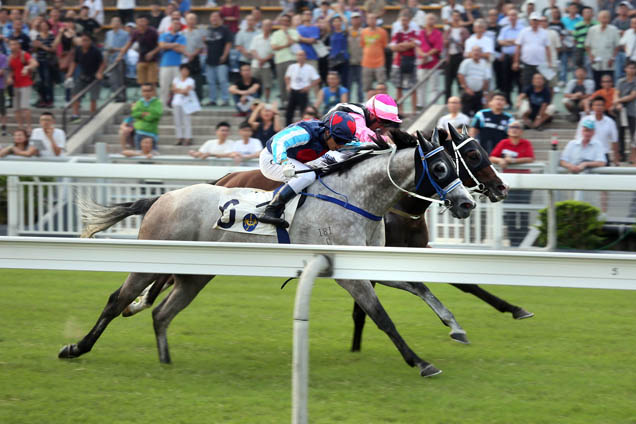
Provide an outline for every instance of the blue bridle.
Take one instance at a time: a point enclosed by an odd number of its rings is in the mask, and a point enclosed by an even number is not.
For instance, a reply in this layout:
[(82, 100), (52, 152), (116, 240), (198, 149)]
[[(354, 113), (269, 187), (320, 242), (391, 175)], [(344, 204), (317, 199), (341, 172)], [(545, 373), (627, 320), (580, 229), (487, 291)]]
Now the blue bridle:
[(415, 187), (415, 192), (418, 192), (424, 179), (424, 175), (426, 175), (429, 181), (435, 190), (441, 201), (445, 201), (448, 194), (462, 182), (458, 178), (450, 183), (447, 187), (443, 188), (437, 183), (430, 173), (430, 171), (427, 163), (427, 159), (444, 150), (443, 146), (439, 146), (426, 154), (423, 151), (419, 142), (418, 141), (417, 146), (424, 172), (421, 175)]

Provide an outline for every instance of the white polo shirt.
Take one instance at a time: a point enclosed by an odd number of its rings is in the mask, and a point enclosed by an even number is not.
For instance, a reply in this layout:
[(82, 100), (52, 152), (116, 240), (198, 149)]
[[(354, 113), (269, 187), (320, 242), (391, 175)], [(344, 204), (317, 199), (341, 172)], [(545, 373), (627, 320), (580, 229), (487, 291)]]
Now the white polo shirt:
[(475, 34), (472, 35), (466, 40), (464, 50), (464, 55), (468, 57), (474, 46), (480, 46), (483, 54), (489, 54), (492, 60), (494, 53), (494, 42), (493, 38), (489, 37), (484, 33), (481, 38), (477, 38)]
[[(38, 149), (40, 157), (52, 157), (56, 156), (52, 147), (51, 140), (47, 137), (42, 128), (37, 128), (33, 130), (30, 139), (30, 144)], [(65, 155), (65, 149), (66, 137), (65, 133), (62, 129), (56, 128), (53, 131), (53, 140), (58, 147), (62, 149), (60, 156)]]
[(211, 155), (227, 154), (235, 151), (234, 148), (234, 142), (228, 139), (224, 143), (220, 144), (218, 139), (212, 139), (205, 142), (198, 150), (199, 152), (203, 153), (207, 153)]
[[(547, 64), (546, 49), (550, 44), (547, 32), (543, 28), (539, 28), (535, 33), (530, 26), (520, 32), (515, 44), (521, 46), (521, 62), (528, 65), (539, 66), (537, 65)], [(556, 59), (552, 57), (552, 62), (556, 64)]]
[(466, 115), (460, 112), (453, 118), (450, 113), (439, 118), (437, 125), (438, 128), (442, 128), (448, 131), (448, 123), (452, 124), (455, 128), (460, 129), (462, 125), (469, 126), (470, 122), (470, 118)]
[(263, 150), (263, 146), (260, 140), (256, 138), (250, 137), (246, 143), (241, 139), (235, 140), (233, 143), (233, 151), (242, 154), (240, 155), (248, 156), (259, 152)]
[(583, 146), (581, 137), (570, 141), (562, 153), (560, 159), (575, 165), (578, 165), (583, 162), (594, 161), (600, 161), (605, 162), (606, 160), (605, 151), (603, 145), (593, 137), (587, 146)]
[(481, 91), (485, 80), (490, 80), (492, 77), (492, 67), (488, 61), (484, 59), (480, 59), (480, 61), (476, 62), (471, 58), (467, 58), (462, 61), (458, 70), (458, 74), (462, 74), (466, 80), (466, 84), (472, 91)]
[(285, 76), (290, 78), (290, 88), (293, 90), (301, 90), (310, 86), (313, 81), (320, 79), (320, 77), (314, 67), (306, 63), (302, 67), (297, 63), (293, 63), (287, 70)]
[(606, 115), (603, 115), (602, 120), (597, 120), (593, 114), (591, 114), (581, 118), (577, 127), (576, 138), (579, 139), (582, 137), (582, 122), (587, 119), (593, 119), (595, 124), (595, 132), (593, 138), (600, 142), (605, 149), (605, 153), (609, 153), (611, 149), (611, 144), (618, 142), (618, 130), (615, 121)]

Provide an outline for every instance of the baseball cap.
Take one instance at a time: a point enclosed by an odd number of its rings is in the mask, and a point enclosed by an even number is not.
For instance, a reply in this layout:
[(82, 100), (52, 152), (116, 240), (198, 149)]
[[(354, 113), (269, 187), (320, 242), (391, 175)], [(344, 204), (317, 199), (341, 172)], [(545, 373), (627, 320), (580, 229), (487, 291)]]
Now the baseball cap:
[(136, 28), (136, 24), (132, 22), (127, 22), (125, 26), (127, 27)]
[(530, 16), (530, 20), (541, 20), (541, 14), (537, 12), (533, 12)]
[(353, 12), (352, 14), (351, 12), (350, 18), (361, 17), (361, 14), (358, 12)]
[(593, 120), (589, 119), (585, 119), (582, 124), (583, 128), (591, 129), (594, 130), (595, 128), (595, 123)]
[(625, 6), (629, 9), (632, 9), (632, 6), (630, 2), (626, 1), (621, 1), (619, 4), (619, 6)]

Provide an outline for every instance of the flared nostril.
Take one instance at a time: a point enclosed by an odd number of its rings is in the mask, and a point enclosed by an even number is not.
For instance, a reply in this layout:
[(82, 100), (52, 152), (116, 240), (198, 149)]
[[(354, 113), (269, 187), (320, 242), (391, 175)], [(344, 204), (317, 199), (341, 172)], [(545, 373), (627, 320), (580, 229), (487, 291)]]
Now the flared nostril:
[(465, 202), (460, 205), (463, 209), (471, 210), (475, 208), (476, 206), (476, 204), (475, 203)]

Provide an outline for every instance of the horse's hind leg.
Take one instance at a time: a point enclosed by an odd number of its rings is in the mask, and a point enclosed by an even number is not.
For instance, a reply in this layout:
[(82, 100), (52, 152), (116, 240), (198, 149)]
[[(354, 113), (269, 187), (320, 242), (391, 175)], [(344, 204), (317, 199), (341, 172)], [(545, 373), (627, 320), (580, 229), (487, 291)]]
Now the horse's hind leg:
[[(362, 336), (366, 318), (366, 314), (358, 304), (354, 301), (352, 316), (354, 323), (354, 331), (351, 352), (357, 352), (361, 350), (361, 346)], [(371, 283), (374, 288), (376, 283), (372, 281)]]
[(163, 274), (158, 276), (154, 283), (145, 288), (137, 299), (127, 306), (122, 313), (122, 317), (129, 317), (151, 307), (160, 293), (167, 289), (171, 285), (174, 283), (174, 275), (168, 274)]
[(122, 312), (127, 305), (140, 294), (142, 290), (156, 278), (156, 274), (138, 273), (131, 273), (121, 287), (111, 294), (105, 307), (95, 325), (85, 337), (77, 344), (67, 345), (62, 348), (57, 356), (60, 358), (74, 358), (90, 351), (102, 333), (110, 322)]
[(167, 364), (171, 362), (167, 339), (167, 328), (174, 317), (183, 309), (190, 304), (197, 295), (214, 276), (194, 275), (176, 275), (173, 289), (170, 293), (153, 311), (153, 324), (155, 332), (160, 362)]
[(513, 305), (483, 289), (479, 286), (475, 284), (451, 284), (455, 287), (464, 292), (472, 294), (490, 305), (494, 308), (503, 313), (508, 312), (512, 314), (513, 318), (518, 320), (533, 317), (534, 313), (530, 312), (519, 306)]
[(395, 326), (381, 304), (369, 280), (336, 280), (339, 285), (349, 292), (356, 302), (362, 309), (376, 324), (381, 330), (385, 331), (402, 355), (407, 364), (411, 366), (418, 366), (421, 375), (427, 377), (441, 373), (441, 371), (431, 364), (418, 357), (406, 343), (397, 330)]

